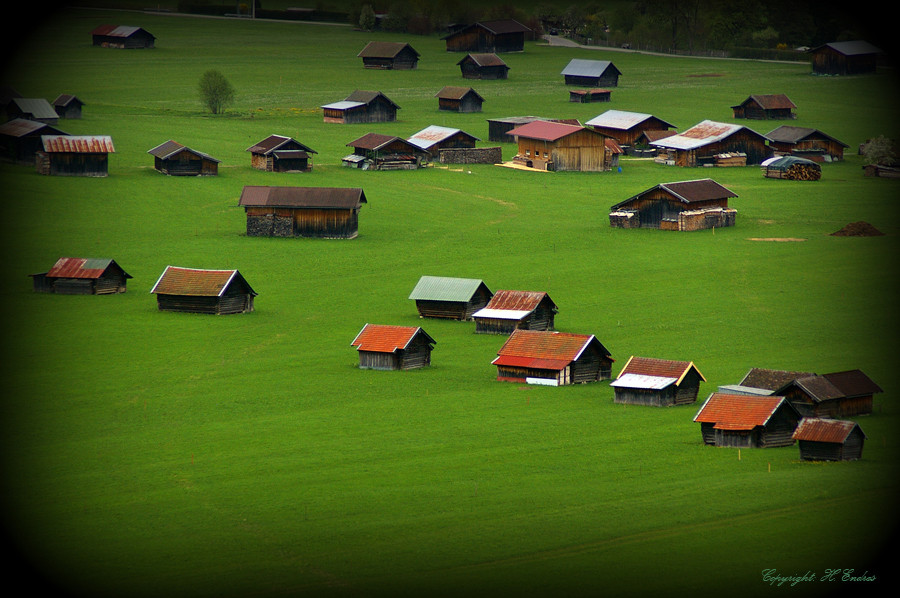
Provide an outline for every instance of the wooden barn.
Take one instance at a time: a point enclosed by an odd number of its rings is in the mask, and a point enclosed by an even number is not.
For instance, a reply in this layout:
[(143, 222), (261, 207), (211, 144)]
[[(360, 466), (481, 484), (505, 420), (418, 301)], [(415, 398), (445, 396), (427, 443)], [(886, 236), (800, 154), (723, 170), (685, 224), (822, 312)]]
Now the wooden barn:
[(481, 112), (484, 98), (471, 87), (451, 86), (444, 86), (434, 97), (438, 98), (438, 108), (441, 110), (465, 113)]
[(42, 148), (35, 156), (35, 164), (37, 172), (45, 175), (103, 177), (108, 176), (109, 154), (115, 152), (111, 137), (103, 136), (42, 135)]
[(473, 314), (486, 306), (490, 300), (493, 294), (481, 279), (456, 278), (446, 277), (422, 276), (410, 294), (409, 299), (414, 300), (420, 317), (425, 318), (439, 318), (465, 321), (473, 319)]
[(569, 90), (569, 101), (575, 103), (584, 103), (607, 102), (611, 101), (611, 90), (599, 88), (587, 89)]
[(35, 157), (38, 152), (43, 150), (42, 135), (66, 135), (66, 133), (50, 125), (27, 119), (15, 119), (0, 125), (0, 151), (3, 159), (14, 163), (33, 166), (35, 162)]
[(257, 294), (250, 286), (238, 270), (213, 270), (176, 267), (171, 265), (166, 268), (149, 292), (156, 295), (158, 310), (166, 311), (221, 315), (252, 312), (254, 308), (254, 298)]
[(607, 110), (607, 111), (587, 121), (585, 125), (603, 134), (616, 140), (626, 153), (639, 144), (639, 138), (648, 131), (668, 131), (675, 128), (675, 125), (649, 114), (617, 110)]
[(784, 125), (773, 130), (765, 135), (769, 140), (769, 145), (776, 155), (791, 155), (819, 162), (829, 162), (843, 160), (844, 150), (849, 147), (846, 143), (836, 139), (814, 128), (800, 127)]
[(358, 237), (358, 214), (363, 204), (368, 202), (361, 188), (244, 186), (239, 203), (246, 211), (246, 236), (303, 237), (350, 239)]
[(796, 118), (795, 110), (797, 106), (784, 94), (758, 94), (750, 96), (739, 104), (731, 107), (733, 111), (733, 119), (756, 119), (763, 120), (792, 119)]
[(112, 259), (62, 257), (58, 259), (48, 272), (31, 275), (33, 279), (33, 288), (35, 292), (61, 294), (84, 294), (93, 295), (125, 293), (127, 289), (127, 282), (132, 276), (127, 273)]
[(760, 167), (764, 177), (769, 178), (792, 180), (811, 180), (813, 181), (821, 179), (821, 166), (817, 163), (811, 160), (790, 155), (782, 155), (766, 159), (761, 163)]
[(108, 48), (131, 49), (147, 49), (155, 47), (155, 36), (142, 28), (134, 26), (102, 25), (91, 31), (93, 46)]
[(595, 336), (560, 332), (516, 329), (512, 332), (492, 362), (497, 368), (497, 380), (554, 386), (593, 382), (610, 378), (613, 359), (610, 353)]
[(863, 40), (836, 42), (827, 43), (809, 50), (811, 57), (812, 73), (822, 75), (853, 75), (874, 73), (876, 70), (878, 58), (882, 51), (873, 45)]
[(470, 53), (457, 62), (463, 78), (470, 79), (492, 80), (507, 79), (508, 77), (509, 66), (498, 56), (492, 53)]
[(738, 384), (733, 385), (719, 386), (720, 391), (730, 394), (749, 394), (759, 396), (772, 395), (786, 384), (796, 379), (816, 375), (810, 372), (783, 370), (764, 368), (751, 368)]
[(154, 157), (154, 168), (163, 174), (175, 176), (214, 176), (218, 174), (218, 165), (220, 161), (206, 154), (192, 149), (172, 140), (169, 140), (147, 151)]
[(707, 381), (692, 362), (631, 356), (610, 386), (614, 388), (614, 403), (656, 406), (668, 406), (689, 404), (696, 401), (700, 383)]
[(650, 145), (658, 149), (657, 161), (683, 167), (727, 165), (720, 156), (736, 153), (745, 155), (744, 165), (757, 165), (772, 155), (767, 143), (768, 138), (748, 128), (741, 125), (705, 120), (685, 131), (653, 142)]
[(431, 362), (431, 353), (436, 341), (419, 327), (376, 325), (367, 323), (352, 341), (351, 346), (356, 347), (359, 355), (359, 367), (363, 369), (390, 370), (407, 370), (429, 366)]
[(54, 101), (52, 105), (59, 118), (68, 119), (78, 119), (82, 118), (82, 108), (86, 104), (74, 95), (68, 94), (60, 94)]
[(519, 116), (517, 117), (507, 117), (488, 119), (488, 138), (490, 141), (505, 142), (509, 143), (516, 141), (511, 137), (507, 133), (518, 126), (538, 120), (552, 120), (536, 116)]
[(513, 19), (503, 19), (477, 22), (459, 29), (441, 38), (446, 41), (446, 51), (453, 52), (495, 53), (514, 52), (520, 52), (524, 50), (524, 43), (527, 35), (533, 33), (530, 28)]
[(364, 67), (370, 69), (395, 70), (407, 70), (416, 69), (420, 54), (411, 46), (407, 43), (401, 42), (369, 42), (357, 56), (362, 59)]
[(312, 155), (318, 152), (292, 138), (279, 135), (271, 135), (245, 150), (251, 153), (251, 166), (256, 169), (271, 172), (307, 172), (312, 170)]
[(728, 206), (728, 198), (737, 197), (735, 193), (711, 179), (694, 180), (659, 184), (612, 206), (609, 217), (611, 226), (621, 228), (657, 228), (663, 230), (688, 231), (735, 225), (736, 211)]
[(794, 443), (793, 435), (801, 418), (785, 397), (779, 396), (756, 397), (744, 395), (736, 395), (714, 392), (706, 400), (694, 418), (694, 422), (700, 423), (702, 440), (705, 444), (720, 447), (751, 448), (767, 448), (789, 446)]
[(617, 87), (619, 77), (622, 73), (610, 61), (582, 59), (572, 59), (561, 72), (567, 85), (574, 85), (591, 88)]
[(31, 120), (55, 126), (58, 122), (59, 116), (51, 104), (45, 98), (12, 98), (6, 106), (6, 115), (8, 120), (17, 119), (24, 119)]
[(459, 129), (435, 125), (431, 125), (411, 136), (408, 141), (414, 145), (427, 152), (433, 157), (438, 157), (439, 150), (451, 148), (474, 148), (479, 139), (474, 136)]
[(345, 145), (353, 148), (353, 153), (343, 158), (342, 162), (345, 166), (359, 168), (365, 170), (413, 170), (419, 168), (430, 159), (430, 154), (419, 147), (399, 137), (374, 133), (369, 133)]
[(801, 460), (820, 461), (836, 461), (857, 460), (862, 458), (863, 447), (866, 436), (858, 424), (852, 421), (821, 418), (803, 418), (794, 432), (793, 439), (797, 441)]
[(534, 330), (553, 330), (555, 317), (559, 309), (546, 292), (540, 292), (505, 290), (498, 290), (492, 297), (486, 306), (471, 315), (476, 323), (475, 333), (494, 334), (511, 334), (515, 329)]
[(378, 91), (356, 90), (343, 100), (321, 106), (324, 116), (324, 122), (344, 124), (386, 122), (392, 122), (396, 120), (399, 106), (382, 93)]
[(803, 417), (838, 418), (852, 417), (871, 414), (873, 410), (873, 395), (884, 391), (864, 373), (858, 369), (819, 375), (812, 375), (791, 380), (775, 390), (775, 394), (785, 396)]
[(513, 162), (524, 166), (540, 170), (561, 171), (609, 171), (617, 154), (615, 149), (607, 145), (606, 136), (594, 130), (582, 126), (550, 121), (536, 120), (511, 129), (506, 135), (516, 138), (518, 150)]

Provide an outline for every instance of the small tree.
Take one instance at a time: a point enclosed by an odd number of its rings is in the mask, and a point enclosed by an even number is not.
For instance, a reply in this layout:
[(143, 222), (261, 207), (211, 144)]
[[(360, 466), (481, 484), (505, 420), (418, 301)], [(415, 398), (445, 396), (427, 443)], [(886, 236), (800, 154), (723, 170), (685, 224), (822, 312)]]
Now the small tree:
[(863, 151), (865, 158), (865, 163), (868, 165), (890, 166), (896, 163), (896, 155), (894, 151), (894, 145), (893, 141), (880, 134), (878, 137), (870, 140), (866, 143)]
[(360, 11), (359, 24), (360, 28), (366, 31), (370, 31), (374, 29), (376, 22), (376, 16), (374, 10), (370, 4), (364, 4)]
[(223, 112), (227, 106), (233, 103), (235, 94), (234, 88), (220, 72), (215, 70), (209, 70), (204, 73), (201, 78), (199, 84), (199, 91), (201, 100), (205, 106), (209, 109), (212, 114), (219, 114)]

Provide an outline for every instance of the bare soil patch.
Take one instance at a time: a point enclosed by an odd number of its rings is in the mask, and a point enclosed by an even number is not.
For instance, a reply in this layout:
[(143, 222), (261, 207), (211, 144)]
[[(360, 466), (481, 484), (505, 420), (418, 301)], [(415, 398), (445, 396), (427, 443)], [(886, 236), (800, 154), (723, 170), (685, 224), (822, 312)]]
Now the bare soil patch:
[(885, 234), (869, 223), (864, 221), (859, 221), (848, 224), (841, 229), (831, 234), (831, 236), (867, 237), (870, 236), (882, 236)]

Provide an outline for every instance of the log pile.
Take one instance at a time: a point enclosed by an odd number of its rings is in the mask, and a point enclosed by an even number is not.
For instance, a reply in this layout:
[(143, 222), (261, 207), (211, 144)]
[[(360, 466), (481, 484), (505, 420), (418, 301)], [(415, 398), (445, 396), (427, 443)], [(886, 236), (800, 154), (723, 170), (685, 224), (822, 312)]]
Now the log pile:
[(821, 174), (821, 168), (816, 164), (796, 163), (787, 168), (784, 172), (784, 178), (791, 180), (812, 181), (820, 180)]

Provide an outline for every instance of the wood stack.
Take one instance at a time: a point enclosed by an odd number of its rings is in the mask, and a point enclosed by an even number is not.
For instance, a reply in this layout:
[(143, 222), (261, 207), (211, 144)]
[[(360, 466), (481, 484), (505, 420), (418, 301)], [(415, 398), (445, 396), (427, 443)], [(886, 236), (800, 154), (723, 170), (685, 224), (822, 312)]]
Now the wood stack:
[(791, 180), (814, 181), (819, 180), (821, 176), (821, 168), (816, 164), (796, 163), (785, 169), (783, 178)]

